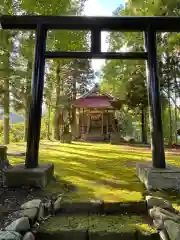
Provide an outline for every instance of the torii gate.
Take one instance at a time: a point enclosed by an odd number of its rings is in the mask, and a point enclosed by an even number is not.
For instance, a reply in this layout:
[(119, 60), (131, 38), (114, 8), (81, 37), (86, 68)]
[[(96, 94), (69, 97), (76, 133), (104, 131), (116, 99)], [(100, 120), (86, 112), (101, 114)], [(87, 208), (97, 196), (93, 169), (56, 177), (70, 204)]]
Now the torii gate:
[[(36, 34), (35, 55), (33, 76), (32, 83), (32, 100), (30, 108), (27, 148), (25, 164), (26, 168), (34, 168), (38, 167), (38, 158), (40, 135), (42, 102), (43, 98), (44, 78), (45, 58), (80, 58), (113, 59), (142, 59), (147, 61), (147, 81), (151, 122), (152, 150), (152, 166), (155, 168), (166, 168), (165, 160), (163, 134), (162, 127), (161, 111), (160, 92), (157, 64), (156, 33), (159, 32), (180, 32), (180, 17), (92, 17), (70, 16), (29, 16), (0, 16), (0, 22), (3, 29), (36, 30)], [(91, 32), (91, 47), (90, 52), (48, 51), (46, 49), (46, 41), (47, 31), (53, 29), (80, 30), (87, 30)], [(113, 31), (144, 32), (145, 48), (145, 52), (101, 52), (101, 31)]]

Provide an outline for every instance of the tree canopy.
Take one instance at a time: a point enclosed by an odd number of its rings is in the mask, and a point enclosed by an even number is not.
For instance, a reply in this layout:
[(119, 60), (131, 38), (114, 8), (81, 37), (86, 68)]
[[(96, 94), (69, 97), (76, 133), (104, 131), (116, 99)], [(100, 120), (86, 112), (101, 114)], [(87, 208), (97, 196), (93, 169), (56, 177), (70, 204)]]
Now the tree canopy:
[[(148, 99), (146, 87), (147, 86), (146, 77), (146, 72), (145, 63), (142, 61), (131, 61), (127, 60), (121, 61), (107, 60), (102, 72), (102, 87), (105, 89), (109, 89), (113, 95), (123, 100), (126, 106), (133, 111), (139, 111), (141, 118), (142, 132), (145, 131), (144, 124), (147, 117), (145, 113), (148, 111)], [(169, 142), (173, 142), (173, 137), (176, 136), (176, 131), (172, 126), (174, 110), (173, 109), (179, 110), (177, 103), (177, 98), (179, 98), (179, 52), (178, 43), (179, 45), (179, 33), (157, 33), (158, 59), (159, 74), (161, 89), (161, 97), (163, 109), (163, 119), (168, 117), (168, 121), (163, 120), (164, 124), (164, 128), (168, 128), (168, 131), (164, 131), (168, 136)], [(168, 0), (142, 0), (144, 1), (136, 0), (128, 0), (124, 7), (120, 6), (114, 11), (114, 15), (119, 16), (179, 16), (180, 12), (179, 8), (180, 4), (179, 0), (172, 1)], [(130, 32), (111, 32), (109, 35), (109, 51), (144, 51), (144, 44), (143, 33)], [(167, 107), (169, 110), (169, 115), (165, 114)], [(176, 122), (177, 120), (177, 113), (176, 115)], [(175, 125), (177, 126), (177, 121)]]

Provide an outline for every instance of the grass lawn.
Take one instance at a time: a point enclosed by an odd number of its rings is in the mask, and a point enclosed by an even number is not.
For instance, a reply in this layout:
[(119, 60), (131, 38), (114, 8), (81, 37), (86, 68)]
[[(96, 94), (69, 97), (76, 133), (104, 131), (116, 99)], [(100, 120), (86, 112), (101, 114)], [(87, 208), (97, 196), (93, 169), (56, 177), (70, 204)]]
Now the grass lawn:
[[(136, 163), (151, 161), (151, 152), (148, 148), (121, 146), (118, 146), (107, 144), (85, 143), (61, 144), (59, 142), (43, 141), (42, 140), (40, 148), (40, 154), (39, 158), (41, 163), (50, 162), (55, 163), (55, 175), (59, 181), (50, 183), (47, 188), (47, 191), (58, 193), (64, 193), (66, 198), (71, 201), (86, 201), (92, 199), (101, 199), (105, 201), (135, 201), (143, 199), (145, 193), (145, 189), (136, 176)], [(176, 165), (180, 165), (179, 156), (174, 153), (167, 153), (166, 156), (167, 162)], [(23, 143), (9, 145), (8, 150), (24, 150), (25, 146)], [(15, 164), (20, 161), (24, 161), (24, 158), (20, 157), (9, 157), (11, 163)], [(166, 194), (161, 192), (160, 195)], [(175, 201), (177, 204), (177, 199)]]

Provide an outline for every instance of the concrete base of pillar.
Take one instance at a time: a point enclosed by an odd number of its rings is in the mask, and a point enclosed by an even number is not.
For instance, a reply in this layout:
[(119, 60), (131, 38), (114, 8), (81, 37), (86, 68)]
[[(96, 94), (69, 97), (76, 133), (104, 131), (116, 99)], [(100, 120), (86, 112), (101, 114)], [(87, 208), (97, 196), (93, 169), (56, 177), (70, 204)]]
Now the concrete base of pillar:
[(34, 187), (43, 188), (52, 180), (54, 173), (54, 165), (52, 164), (42, 164), (44, 165), (40, 165), (36, 168), (30, 169), (25, 168), (25, 166), (23, 165), (18, 165), (10, 169), (5, 170), (4, 175), (3, 181), (5, 186), (10, 187), (23, 187), (21, 186)]
[(179, 190), (180, 188), (180, 168), (170, 165), (167, 166), (166, 169), (162, 169), (154, 168), (149, 164), (138, 164), (136, 168), (138, 178), (139, 178), (141, 182), (143, 182), (148, 190), (165, 189), (174, 189)]

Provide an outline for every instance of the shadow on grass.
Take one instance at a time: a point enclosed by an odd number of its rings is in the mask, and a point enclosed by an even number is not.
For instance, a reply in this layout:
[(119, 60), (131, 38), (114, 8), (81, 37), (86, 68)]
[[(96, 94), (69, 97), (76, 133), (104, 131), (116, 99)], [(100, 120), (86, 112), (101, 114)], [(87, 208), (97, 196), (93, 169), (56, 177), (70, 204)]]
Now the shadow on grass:
[[(128, 159), (122, 157), (118, 159), (116, 158), (105, 158), (102, 156), (96, 156), (78, 152), (77, 154), (68, 151), (60, 150), (59, 156), (51, 153), (49, 157), (55, 165), (55, 171), (60, 181), (65, 178), (66, 180), (68, 179), (73, 184), (77, 186), (77, 190), (76, 195), (80, 194), (79, 196), (84, 194), (93, 199), (100, 198), (96, 196), (102, 196), (103, 199), (105, 194), (106, 201), (109, 195), (113, 195), (113, 199), (120, 200), (129, 199), (129, 193), (131, 196), (131, 200), (140, 200), (144, 192), (144, 188), (137, 178), (135, 172), (135, 168), (130, 168), (125, 166), (124, 163)], [(41, 160), (45, 162), (47, 158), (47, 154), (41, 153)], [(56, 185), (57, 189), (59, 187)], [(99, 194), (96, 193), (99, 191)]]
[[(58, 181), (52, 183), (47, 187), (47, 191), (51, 193), (55, 192), (64, 193), (66, 197), (72, 200), (85, 201), (89, 199), (102, 199), (106, 201), (134, 201), (141, 200), (146, 191), (136, 176), (136, 164), (150, 162), (151, 160), (151, 150), (146, 147), (136, 146), (113, 145), (104, 143), (101, 144), (97, 143), (86, 143), (74, 142), (71, 144), (61, 144), (56, 141), (42, 141), (40, 148), (40, 157), (39, 155), (40, 162), (44, 163), (51, 162), (55, 164), (55, 174)], [(170, 198), (173, 203), (180, 204), (180, 195), (175, 192), (167, 193), (160, 191), (162, 195), (164, 194), (165, 198)], [(179, 156), (168, 152), (166, 154), (167, 163), (178, 165), (180, 165)], [(24, 162), (24, 158), (20, 157), (9, 157), (11, 163), (15, 164)], [(23, 150), (25, 146), (24, 142), (19, 144), (12, 145), (12, 150), (18, 149), (19, 150)]]

